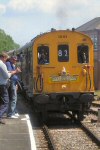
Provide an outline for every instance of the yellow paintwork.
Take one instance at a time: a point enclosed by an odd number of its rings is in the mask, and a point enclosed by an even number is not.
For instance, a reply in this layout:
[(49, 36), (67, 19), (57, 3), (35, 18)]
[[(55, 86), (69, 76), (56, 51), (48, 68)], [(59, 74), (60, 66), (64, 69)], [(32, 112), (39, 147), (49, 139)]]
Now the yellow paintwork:
[[(43, 79), (43, 93), (53, 93), (58, 92), (56, 93), (73, 92), (93, 92), (94, 90), (94, 55), (93, 44), (90, 38), (86, 35), (73, 31), (56, 31), (48, 33), (47, 33), (40, 36), (35, 39), (33, 46), (33, 69), (34, 67), (33, 73), (33, 77), (37, 78), (37, 77), (39, 73), (42, 75)], [(49, 48), (50, 54), (49, 52), (50, 59), (50, 63), (46, 65), (38, 65), (37, 60), (37, 47), (41, 45), (41, 44), (49, 46)], [(90, 46), (89, 47), (89, 63), (87, 64), (82, 64), (78, 63), (77, 58), (77, 46), (81, 44), (82, 44)], [(69, 46), (69, 62), (58, 62), (58, 57), (57, 48), (58, 44), (68, 44)], [(70, 76), (77, 75), (77, 79), (73, 81), (68, 81), (52, 82), (51, 77), (52, 76), (61, 76), (62, 70), (64, 66), (66, 70), (66, 74)], [(90, 78), (90, 79), (88, 75), (88, 83), (86, 88), (86, 75), (89, 70)], [(90, 80), (91, 78), (91, 89), (90, 86)], [(36, 93), (35, 89), (34, 92)], [(39, 66), (39, 71), (38, 69)]]

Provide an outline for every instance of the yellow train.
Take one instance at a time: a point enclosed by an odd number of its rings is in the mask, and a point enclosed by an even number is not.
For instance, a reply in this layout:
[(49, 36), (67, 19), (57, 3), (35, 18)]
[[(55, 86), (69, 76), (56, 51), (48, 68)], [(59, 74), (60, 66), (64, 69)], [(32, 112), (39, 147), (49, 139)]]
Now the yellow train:
[(77, 114), (78, 118), (82, 120), (84, 113), (88, 111), (90, 107), (94, 97), (94, 54), (93, 43), (91, 39), (86, 35), (82, 33), (77, 32), (73, 30), (72, 31), (68, 30), (53, 30), (53, 31), (39, 35), (33, 39), (28, 43), (24, 46), (17, 50), (17, 53), (22, 71), (21, 76), (22, 81), (26, 90), (27, 95), (32, 99), (34, 107), (36, 111), (40, 112), (46, 116), (49, 112), (61, 112), (66, 113), (70, 111), (73, 115)]

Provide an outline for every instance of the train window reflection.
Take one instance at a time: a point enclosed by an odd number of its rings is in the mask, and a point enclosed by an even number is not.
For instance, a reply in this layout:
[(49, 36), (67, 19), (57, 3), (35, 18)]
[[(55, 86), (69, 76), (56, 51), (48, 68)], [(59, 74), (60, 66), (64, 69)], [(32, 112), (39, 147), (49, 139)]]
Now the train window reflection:
[(61, 62), (68, 62), (69, 60), (69, 46), (67, 45), (58, 45), (58, 61)]
[(81, 63), (88, 63), (89, 61), (89, 47), (86, 45), (80, 45), (80, 47), (79, 45), (77, 49), (78, 51), (78, 62)]
[(48, 64), (49, 62), (49, 47), (47, 46), (42, 45), (44, 46), (39, 46), (37, 50), (38, 50), (38, 64), (43, 64), (41, 65), (45, 64)]

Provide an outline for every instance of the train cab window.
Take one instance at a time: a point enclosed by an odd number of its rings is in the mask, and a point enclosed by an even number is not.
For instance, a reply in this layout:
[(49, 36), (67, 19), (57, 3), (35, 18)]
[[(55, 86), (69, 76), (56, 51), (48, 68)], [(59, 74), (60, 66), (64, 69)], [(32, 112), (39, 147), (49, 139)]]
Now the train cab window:
[(78, 49), (77, 53), (78, 51), (78, 63), (88, 63), (89, 61), (89, 47), (86, 45), (80, 45), (79, 47), (78, 45), (77, 51)]
[(47, 46), (42, 45), (44, 46), (39, 46), (37, 50), (38, 50), (38, 64), (45, 65), (45, 64), (49, 64), (49, 47)]
[(67, 45), (58, 45), (58, 61), (61, 62), (68, 62), (69, 60), (69, 46)]

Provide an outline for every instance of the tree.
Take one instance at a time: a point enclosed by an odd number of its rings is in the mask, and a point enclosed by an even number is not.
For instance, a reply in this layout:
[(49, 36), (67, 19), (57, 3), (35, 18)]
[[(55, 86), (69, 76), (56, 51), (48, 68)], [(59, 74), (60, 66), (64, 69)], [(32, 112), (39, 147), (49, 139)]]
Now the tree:
[(15, 43), (10, 35), (8, 35), (3, 31), (5, 30), (0, 29), (0, 51), (7, 51), (17, 49), (20, 47), (19, 44)]

